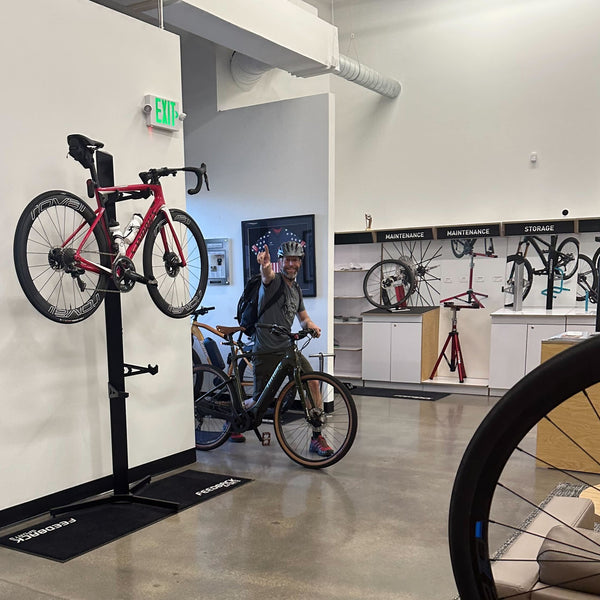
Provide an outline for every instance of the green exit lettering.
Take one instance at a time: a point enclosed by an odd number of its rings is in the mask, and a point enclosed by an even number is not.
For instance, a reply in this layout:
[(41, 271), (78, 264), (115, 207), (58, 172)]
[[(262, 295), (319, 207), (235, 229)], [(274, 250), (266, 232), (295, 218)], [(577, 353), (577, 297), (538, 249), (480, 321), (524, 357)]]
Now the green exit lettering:
[(175, 108), (177, 102), (156, 97), (155, 102), (156, 118), (156, 122), (172, 127), (175, 127), (177, 119), (179, 115)]

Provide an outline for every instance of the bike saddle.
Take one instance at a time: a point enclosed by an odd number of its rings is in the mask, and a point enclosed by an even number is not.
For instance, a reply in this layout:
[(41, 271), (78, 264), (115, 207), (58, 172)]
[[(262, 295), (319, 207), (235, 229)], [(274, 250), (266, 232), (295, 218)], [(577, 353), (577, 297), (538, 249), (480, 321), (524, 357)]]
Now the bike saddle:
[(83, 145), (97, 149), (104, 147), (104, 143), (97, 141), (91, 139), (81, 134), (71, 134), (67, 136), (67, 140), (70, 146), (74, 142), (78, 142)]
[(234, 334), (241, 331), (244, 331), (244, 328), (239, 326), (235, 327), (222, 326), (218, 325), (216, 328), (219, 332), (226, 336)]

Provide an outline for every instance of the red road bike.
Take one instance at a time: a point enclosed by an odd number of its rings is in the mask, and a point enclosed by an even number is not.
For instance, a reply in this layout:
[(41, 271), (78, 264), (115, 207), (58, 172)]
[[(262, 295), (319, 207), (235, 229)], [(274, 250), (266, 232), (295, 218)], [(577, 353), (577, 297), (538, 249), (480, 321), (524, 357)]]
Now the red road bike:
[[(208, 265), (206, 245), (199, 227), (187, 213), (178, 209), (167, 209), (159, 179), (185, 170), (196, 175), (198, 184), (187, 192), (194, 195), (200, 191), (203, 178), (208, 189), (206, 167), (160, 168), (140, 173), (141, 184), (101, 187), (94, 153), (105, 161), (113, 159), (108, 154), (95, 152), (105, 145), (79, 134), (68, 135), (69, 154), (90, 171), (91, 177), (87, 182), (88, 197), (96, 199), (97, 207), (94, 211), (85, 201), (70, 192), (57, 190), (44, 192), (31, 201), (22, 214), (16, 227), (13, 250), (16, 272), (23, 291), (33, 306), (47, 318), (60, 323), (75, 323), (90, 317), (100, 305), (107, 292), (129, 292), (137, 282), (146, 285), (151, 298), (162, 312), (174, 319), (190, 316), (201, 302), (207, 285)], [(134, 214), (126, 230), (121, 231), (119, 223), (108, 215), (115, 215), (114, 204), (126, 200), (151, 198), (152, 202), (145, 215)], [(143, 274), (137, 273), (133, 259), (143, 240)]]

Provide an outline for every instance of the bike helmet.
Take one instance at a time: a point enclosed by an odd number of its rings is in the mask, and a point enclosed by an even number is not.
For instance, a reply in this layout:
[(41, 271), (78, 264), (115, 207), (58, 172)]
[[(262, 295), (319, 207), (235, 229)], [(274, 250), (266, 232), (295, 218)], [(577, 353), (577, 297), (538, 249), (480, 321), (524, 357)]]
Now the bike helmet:
[(287, 241), (282, 244), (279, 248), (277, 254), (278, 258), (282, 258), (290, 256), (295, 257), (304, 258), (304, 249), (301, 243), (294, 241)]

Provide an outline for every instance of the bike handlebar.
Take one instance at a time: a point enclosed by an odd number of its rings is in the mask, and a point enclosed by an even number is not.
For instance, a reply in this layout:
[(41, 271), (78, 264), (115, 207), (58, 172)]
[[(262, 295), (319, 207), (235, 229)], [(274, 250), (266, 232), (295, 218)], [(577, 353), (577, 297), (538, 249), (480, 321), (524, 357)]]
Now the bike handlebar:
[(195, 319), (196, 319), (200, 316), (204, 315), (210, 311), (215, 309), (214, 305), (210, 307), (199, 307), (198, 310), (194, 311), (192, 314), (194, 318)]
[(200, 168), (194, 167), (170, 168), (164, 167), (157, 169), (151, 169), (148, 171), (139, 173), (140, 178), (144, 184), (150, 184), (157, 185), (161, 177), (172, 175), (176, 176), (177, 172), (182, 171), (190, 172), (195, 174), (197, 178), (197, 182), (196, 186), (187, 190), (190, 195), (196, 194), (201, 190), (203, 178), (206, 185), (206, 189), (210, 191), (207, 173), (207, 168), (205, 163), (201, 163)]
[(291, 332), (286, 328), (282, 326), (275, 324), (261, 324), (260, 323), (256, 324), (256, 328), (269, 329), (274, 335), (283, 336), (287, 336), (290, 340), (297, 341), (309, 336), (314, 338), (316, 331), (311, 329), (302, 329), (297, 332)]

